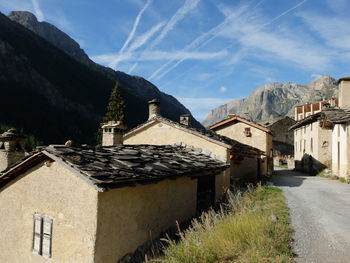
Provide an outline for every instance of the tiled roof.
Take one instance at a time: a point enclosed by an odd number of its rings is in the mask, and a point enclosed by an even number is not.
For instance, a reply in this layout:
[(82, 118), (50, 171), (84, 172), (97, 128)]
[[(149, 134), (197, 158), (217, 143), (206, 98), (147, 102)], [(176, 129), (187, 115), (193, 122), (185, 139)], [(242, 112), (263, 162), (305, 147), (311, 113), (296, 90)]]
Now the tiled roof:
[(242, 122), (250, 126), (254, 127), (267, 133), (271, 134), (271, 130), (264, 126), (246, 119), (242, 117), (238, 116), (234, 115), (236, 116), (231, 116), (209, 127), (209, 129), (214, 130), (217, 128), (229, 123), (234, 122)]
[[(105, 191), (111, 188), (114, 188), (138, 184), (145, 184), (155, 182), (167, 178), (184, 176), (195, 177), (211, 174), (216, 174), (228, 168), (229, 164), (222, 162), (202, 153), (200, 149), (188, 148), (180, 146), (126, 145), (106, 147), (87, 148), (67, 147), (65, 146), (58, 145), (46, 147), (41, 153), (67, 167), (101, 191)], [(0, 186), (2, 186), (2, 180), (8, 182), (11, 177), (11, 169), (0, 177)], [(25, 162), (19, 165), (23, 166)], [(14, 178), (17, 176), (13, 173)]]
[(161, 122), (185, 131), (190, 133), (210, 140), (220, 144), (230, 149), (231, 153), (240, 155), (257, 156), (264, 155), (266, 153), (254, 147), (241, 143), (237, 141), (224, 136), (218, 134), (213, 131), (205, 129), (199, 129), (187, 126), (160, 116), (155, 116), (150, 119), (144, 123), (136, 127), (123, 136), (126, 138), (132, 135), (133, 133), (154, 122), (157, 121)]
[(324, 123), (336, 124), (349, 123), (350, 121), (350, 110), (344, 109), (332, 108), (330, 109), (324, 110), (315, 114), (309, 116), (299, 121), (288, 129), (291, 130), (295, 130), (293, 129), (299, 128), (317, 121), (321, 121)]

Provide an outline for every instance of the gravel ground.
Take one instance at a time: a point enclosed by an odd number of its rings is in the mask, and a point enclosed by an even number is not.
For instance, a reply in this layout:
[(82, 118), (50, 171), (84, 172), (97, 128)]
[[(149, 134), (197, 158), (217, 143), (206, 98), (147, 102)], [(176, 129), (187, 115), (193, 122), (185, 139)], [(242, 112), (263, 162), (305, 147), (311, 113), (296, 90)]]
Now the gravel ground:
[(325, 263), (346, 263), (350, 262), (350, 185), (337, 181), (324, 178), (308, 176), (302, 173), (286, 170), (278, 170), (273, 180), (274, 184), (279, 187), (284, 191), (290, 209), (292, 225), (295, 231), (294, 236), (294, 251), (298, 255), (297, 262), (302, 263), (306, 262)]

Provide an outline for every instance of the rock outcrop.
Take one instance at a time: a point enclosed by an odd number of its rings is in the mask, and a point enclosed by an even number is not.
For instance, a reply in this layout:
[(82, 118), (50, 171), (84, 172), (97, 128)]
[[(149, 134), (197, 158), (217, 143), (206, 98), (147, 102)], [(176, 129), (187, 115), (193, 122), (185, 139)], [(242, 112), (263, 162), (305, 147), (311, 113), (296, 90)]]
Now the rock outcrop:
[(293, 83), (272, 83), (256, 88), (247, 98), (241, 99), (233, 100), (212, 110), (211, 111), (202, 123), (205, 126), (209, 126), (227, 117), (228, 113), (233, 113), (255, 121), (270, 119), (286, 116), (294, 117), (294, 107), (297, 105), (304, 104), (308, 102), (315, 102), (337, 96), (338, 92), (338, 86), (335, 79), (329, 76), (324, 76), (319, 79), (307, 85), (300, 85)]

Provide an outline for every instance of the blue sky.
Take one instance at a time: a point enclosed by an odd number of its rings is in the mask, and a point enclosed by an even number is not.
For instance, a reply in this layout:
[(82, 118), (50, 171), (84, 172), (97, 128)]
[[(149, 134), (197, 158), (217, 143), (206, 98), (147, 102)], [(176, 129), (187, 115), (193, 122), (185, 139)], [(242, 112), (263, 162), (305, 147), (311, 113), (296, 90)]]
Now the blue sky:
[(337, 78), (350, 74), (350, 17), (347, 12), (350, 8), (350, 1), (346, 0), (155, 0), (108, 0), (104, 1), (88, 0), (0, 0), (0, 11), (6, 14), (13, 10), (27, 10), (33, 12), (39, 19), (52, 23), (75, 39), (93, 60), (99, 63), (130, 74), (141, 76), (151, 81), (161, 90), (174, 96), (190, 109), (197, 119), (202, 120), (211, 109), (232, 99), (245, 97), (258, 86), (273, 82), (295, 82), (301, 84), (309, 83), (321, 75), (331, 75)]

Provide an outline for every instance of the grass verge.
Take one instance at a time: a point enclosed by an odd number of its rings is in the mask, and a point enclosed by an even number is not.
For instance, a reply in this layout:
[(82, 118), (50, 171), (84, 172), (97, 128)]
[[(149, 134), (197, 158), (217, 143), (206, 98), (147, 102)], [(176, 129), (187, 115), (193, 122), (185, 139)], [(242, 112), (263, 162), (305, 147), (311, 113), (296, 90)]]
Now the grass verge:
[(164, 256), (149, 260), (149, 262), (176, 263), (247, 262), (251, 263), (255, 262), (259, 263), (266, 262), (293, 262), (293, 253), (291, 247), (291, 240), (292, 230), (290, 226), (289, 210), (285, 203), (285, 199), (281, 190), (275, 187), (269, 186), (258, 186), (257, 188), (251, 189), (243, 195), (230, 195), (228, 199), (228, 204), (221, 208), (219, 212), (210, 211), (203, 214), (199, 220), (195, 220), (192, 227), (181, 234), (180, 242), (168, 241), (169, 245), (164, 251)]
[(323, 177), (321, 178), (326, 178), (332, 180), (337, 180), (342, 183), (348, 183), (347, 179), (343, 177), (339, 177), (334, 175), (329, 175), (325, 173), (327, 172), (323, 171), (319, 173), (315, 176)]

